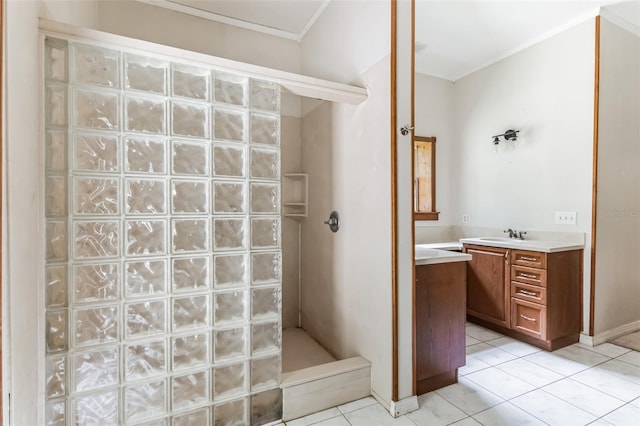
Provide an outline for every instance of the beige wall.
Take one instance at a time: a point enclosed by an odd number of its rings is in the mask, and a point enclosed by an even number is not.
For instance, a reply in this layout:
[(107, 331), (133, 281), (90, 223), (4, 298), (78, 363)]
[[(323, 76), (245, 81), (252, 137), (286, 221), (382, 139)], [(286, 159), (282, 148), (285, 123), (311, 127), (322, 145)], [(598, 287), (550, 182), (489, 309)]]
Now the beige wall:
[(243, 62), (296, 73), (300, 72), (300, 45), (295, 41), (286, 39), (214, 22), (135, 1), (129, 0), (105, 1), (98, 1), (98, 29), (104, 31), (129, 37)]
[[(328, 227), (322, 223), (328, 219), (330, 212), (337, 208), (334, 198), (335, 184), (334, 155), (335, 143), (333, 139), (332, 106), (331, 102), (324, 102), (303, 118), (302, 136), (303, 134), (302, 170), (309, 175), (309, 215), (302, 225), (301, 254), (301, 325), (318, 341), (338, 358), (354, 355), (345, 351), (344, 344), (338, 341), (337, 337), (346, 319), (337, 316), (337, 307), (340, 294), (339, 282), (336, 276), (336, 245), (343, 241), (344, 229), (335, 234), (331, 233)], [(339, 211), (342, 215), (343, 227), (345, 218), (344, 211)]]
[(640, 37), (621, 28), (605, 18), (601, 18), (598, 165), (596, 244), (595, 335), (617, 329), (629, 331), (640, 328), (640, 221), (640, 120)]
[[(453, 123), (456, 129), (454, 148), (446, 155), (438, 143), (438, 164), (452, 165), (450, 176), (442, 166), (438, 170), (438, 205), (442, 207), (440, 185), (442, 180), (454, 177), (449, 187), (454, 211), (436, 223), (417, 225), (417, 237), (427, 232), (419, 226), (462, 226), (462, 212), (471, 214), (472, 226), (497, 228), (510, 226), (525, 230), (582, 232), (590, 242), (593, 89), (594, 21), (583, 24), (462, 79), (450, 86), (456, 100), (452, 109), (448, 108), (450, 95), (443, 80), (421, 75), (416, 75), (416, 134)], [(640, 325), (640, 272), (636, 259), (640, 258), (640, 157), (638, 142), (640, 138), (640, 38), (602, 17), (601, 24), (601, 54), (596, 274), (595, 334), (611, 337), (613, 333), (638, 329)], [(517, 148), (495, 155), (490, 152), (490, 136), (511, 127), (519, 128), (522, 136)], [(588, 330), (590, 270), (588, 245), (585, 252), (584, 303), (584, 330)], [(554, 210), (578, 211), (577, 226), (561, 226), (554, 223)]]
[[(302, 260), (301, 299), (302, 326), (339, 358), (361, 355), (372, 362), (372, 388), (377, 395), (387, 402), (391, 400), (391, 302), (390, 152), (388, 140), (389, 92), (389, 58), (386, 57), (357, 79), (358, 83), (374, 89), (366, 102), (358, 106), (324, 103), (303, 119), (303, 170), (309, 174), (310, 212), (302, 227)], [(341, 218), (341, 229), (333, 234), (323, 222), (332, 210), (338, 210)]]
[[(44, 256), (42, 244), (43, 226), (42, 219), (42, 189), (41, 142), (39, 127), (42, 95), (39, 81), (40, 58), (38, 27), (38, 18), (54, 19), (75, 25), (89, 27), (95, 26), (96, 4), (92, 1), (73, 2), (55, 1), (47, 2), (10, 0), (5, 2), (5, 40), (4, 123), (4, 186), (3, 278), (3, 329), (4, 383), (10, 386), (3, 386), (4, 424), (8, 423), (10, 405), (12, 425), (35, 425), (44, 424), (42, 407), (38, 407), (38, 399), (44, 388), (44, 360), (37, 355), (44, 353), (44, 320), (41, 316), (44, 290), (37, 285), (44, 282), (43, 273)], [(7, 392), (11, 392), (11, 399), (7, 398)]]
[[(302, 227), (302, 258), (301, 299), (302, 326), (339, 358), (360, 354), (372, 362), (372, 390), (381, 401), (388, 404), (391, 400), (392, 382), (391, 280), (390, 127), (390, 5), (387, 1), (361, 2), (332, 1), (302, 41), (302, 72), (307, 75), (367, 87), (369, 99), (359, 106), (323, 103), (303, 118), (302, 171), (309, 173), (310, 193), (310, 212)], [(333, 209), (340, 213), (342, 224), (340, 231), (334, 234), (323, 223)]]
[(331, 1), (318, 19), (305, 35), (301, 43), (301, 72), (306, 75), (344, 83), (351, 83), (390, 52), (390, 1)]
[[(586, 234), (584, 265), (584, 307), (589, 306), (592, 165), (593, 151), (593, 106), (595, 21), (591, 19), (455, 82), (455, 116), (456, 128), (453, 170), (453, 217), (460, 226), (463, 212), (471, 215), (471, 222), (466, 226), (534, 231), (579, 232)], [(520, 129), (519, 139), (515, 148), (492, 154), (492, 136), (508, 129)], [(577, 211), (577, 225), (555, 225), (555, 211)], [(588, 308), (584, 309), (584, 329), (588, 331)]]
[[(40, 17), (50, 20), (67, 24), (89, 28), (96, 28), (98, 20), (98, 4), (100, 0), (45, 0), (41, 2), (33, 1), (31, 3), (41, 3), (41, 8)], [(8, 0), (11, 2), (17, 0)]]
[(415, 78), (415, 99), (414, 103), (415, 113), (415, 136), (433, 136), (437, 137), (436, 148), (436, 207), (440, 214), (438, 221), (421, 221), (416, 223), (416, 227), (447, 227), (459, 222), (461, 218), (453, 217), (452, 212), (452, 201), (455, 191), (452, 185), (453, 173), (452, 175), (453, 163), (456, 159), (454, 155), (455, 133), (455, 121), (454, 98), (455, 84), (451, 81), (416, 73)]
[[(282, 328), (299, 327), (300, 254), (300, 221), (284, 217), (282, 223)], [(287, 173), (300, 172), (302, 159), (301, 151), (302, 145), (302, 119), (297, 117), (290, 117), (282, 116), (281, 121), (281, 176)], [(289, 186), (283, 185), (282, 198), (286, 199), (288, 195), (285, 190)]]

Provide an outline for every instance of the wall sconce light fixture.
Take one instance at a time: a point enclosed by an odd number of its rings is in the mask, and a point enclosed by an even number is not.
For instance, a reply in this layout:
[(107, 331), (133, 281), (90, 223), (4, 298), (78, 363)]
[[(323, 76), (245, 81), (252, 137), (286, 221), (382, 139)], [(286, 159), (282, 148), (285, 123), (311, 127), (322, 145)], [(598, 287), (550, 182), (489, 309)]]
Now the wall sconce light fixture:
[(494, 145), (498, 145), (500, 142), (500, 137), (503, 137), (505, 141), (514, 141), (514, 143), (517, 139), (517, 133), (521, 132), (518, 130), (509, 129), (510, 130), (506, 130), (503, 134), (500, 134), (492, 136)]

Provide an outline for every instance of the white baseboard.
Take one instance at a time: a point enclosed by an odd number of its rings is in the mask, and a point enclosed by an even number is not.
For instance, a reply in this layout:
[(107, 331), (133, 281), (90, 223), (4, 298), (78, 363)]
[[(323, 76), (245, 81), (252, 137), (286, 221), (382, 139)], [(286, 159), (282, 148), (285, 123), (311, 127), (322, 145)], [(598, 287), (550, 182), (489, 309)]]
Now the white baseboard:
[(390, 410), (390, 405), (389, 401), (388, 401), (383, 398), (372, 388), (371, 391), (371, 396), (381, 405), (388, 411)]
[(596, 346), (601, 344), (615, 339), (618, 337), (638, 331), (640, 331), (640, 321), (634, 321), (634, 322), (626, 324), (604, 332), (595, 334), (594, 336), (590, 336), (583, 334), (580, 335), (580, 343), (592, 346)]
[(594, 342), (594, 340), (592, 336), (587, 335), (583, 333), (581, 333), (579, 337), (579, 343), (590, 346), (595, 346), (593, 342)]
[(419, 408), (417, 398), (417, 396), (413, 396), (403, 399), (399, 401), (388, 401), (383, 398), (379, 395), (372, 388), (371, 395), (394, 417), (398, 417), (418, 409)]
[(389, 409), (390, 414), (394, 417), (398, 417), (418, 409), (418, 401), (416, 395), (410, 397), (402, 399), (398, 401), (391, 401)]

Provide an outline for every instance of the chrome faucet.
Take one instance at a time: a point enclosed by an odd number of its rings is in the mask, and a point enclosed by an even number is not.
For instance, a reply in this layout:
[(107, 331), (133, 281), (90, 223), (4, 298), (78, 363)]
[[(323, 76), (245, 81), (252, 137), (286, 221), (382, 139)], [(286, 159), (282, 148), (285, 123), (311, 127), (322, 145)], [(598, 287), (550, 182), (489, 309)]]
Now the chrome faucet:
[(514, 230), (510, 228), (502, 232), (507, 233), (509, 234), (509, 238), (516, 239), (524, 240), (523, 234), (524, 235), (528, 234), (526, 233), (528, 232)]
[(517, 234), (516, 231), (510, 228), (507, 230), (505, 230), (502, 232), (507, 233), (508, 231), (509, 237), (510, 238), (516, 238)]

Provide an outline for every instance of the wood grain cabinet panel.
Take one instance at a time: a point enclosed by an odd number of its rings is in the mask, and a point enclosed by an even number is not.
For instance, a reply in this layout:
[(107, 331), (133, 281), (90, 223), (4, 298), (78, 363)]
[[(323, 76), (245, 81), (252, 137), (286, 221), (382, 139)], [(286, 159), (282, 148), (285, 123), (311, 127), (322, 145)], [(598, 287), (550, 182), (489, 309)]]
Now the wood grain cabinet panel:
[(543, 252), (537, 252), (526, 250), (511, 250), (511, 263), (514, 265), (544, 269), (546, 269), (546, 262), (547, 254)]
[(541, 287), (524, 283), (512, 281), (511, 286), (511, 296), (517, 298), (544, 305), (546, 305), (546, 288)]
[(421, 394), (457, 382), (457, 369), (465, 364), (465, 321), (466, 300), (465, 296), (466, 262), (447, 263), (424, 265), (417, 265), (415, 269), (415, 325), (416, 393)]
[(479, 246), (465, 246), (465, 252), (472, 255), (472, 260), (467, 263), (467, 312), (471, 315), (497, 325), (508, 327), (510, 323), (509, 312), (509, 280), (510, 273), (509, 264), (509, 249)]
[(512, 328), (515, 330), (542, 340), (546, 340), (546, 307), (543, 305), (529, 302), (515, 298), (513, 298), (511, 303), (512, 313)]
[[(473, 245), (465, 245), (463, 250), (473, 256), (472, 261), (468, 262), (467, 313), (469, 320), (548, 350), (553, 350), (577, 342), (582, 328), (582, 272), (583, 250), (576, 250), (548, 253), (514, 249), (502, 249)], [(503, 298), (499, 291), (505, 287), (505, 297), (503, 306), (497, 306)], [(502, 266), (498, 264), (500, 255), (504, 257)]]
[(516, 265), (512, 265), (511, 270), (511, 280), (530, 284), (543, 287), (546, 287), (546, 270), (542, 269), (520, 266)]

